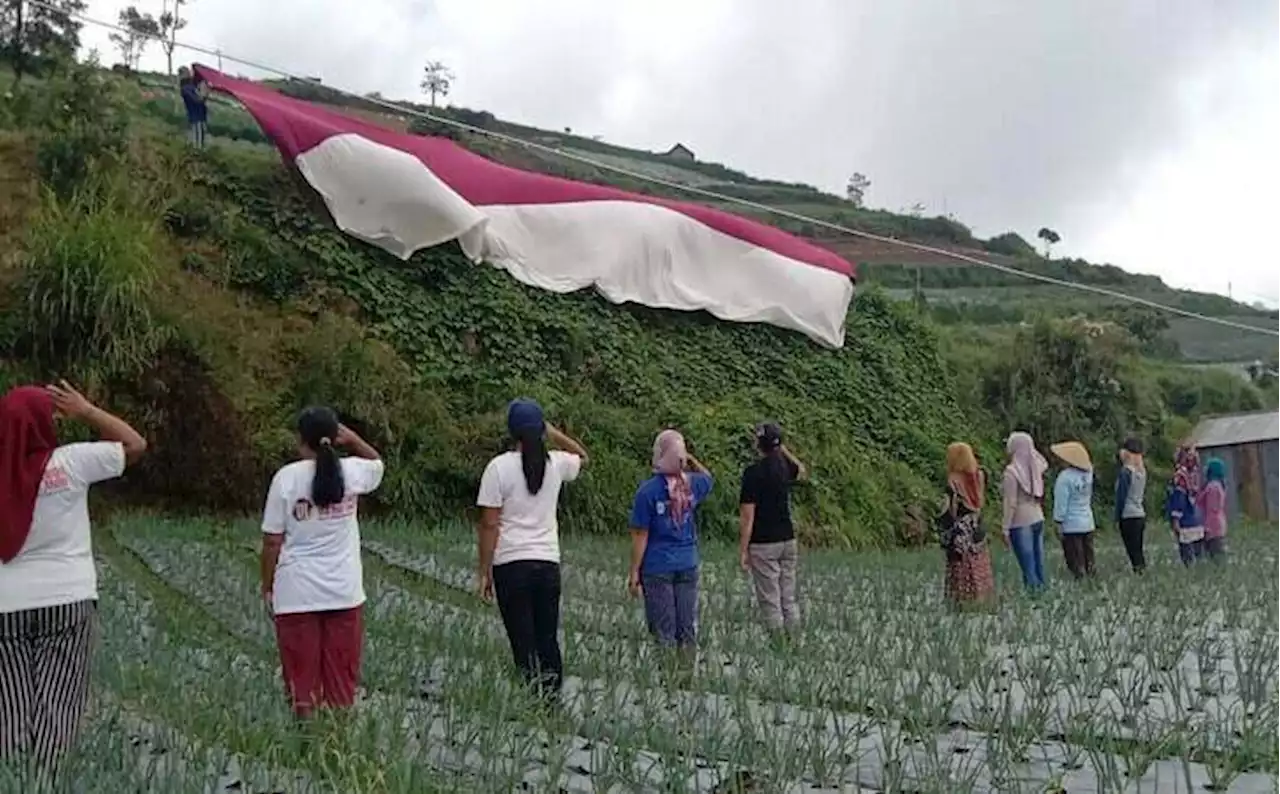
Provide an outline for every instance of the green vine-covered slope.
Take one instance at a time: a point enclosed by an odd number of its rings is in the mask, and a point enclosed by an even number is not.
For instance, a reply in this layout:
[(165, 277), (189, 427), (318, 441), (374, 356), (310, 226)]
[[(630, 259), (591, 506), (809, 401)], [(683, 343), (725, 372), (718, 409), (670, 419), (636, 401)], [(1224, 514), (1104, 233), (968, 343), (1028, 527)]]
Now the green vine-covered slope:
[(1014, 425), (1106, 443), (1135, 429), (1166, 445), (1202, 411), (1260, 404), (1264, 397), (1246, 383), (1214, 373), (1189, 374), (1146, 362), (1123, 327), (1096, 331), (1053, 322), (992, 339), (935, 325), (915, 308), (872, 290), (862, 290), (849, 316), (846, 348), (833, 352), (773, 326), (722, 323), (707, 315), (614, 305), (589, 292), (560, 296), (527, 287), (445, 245), (402, 261), (336, 231), (313, 193), (261, 142), (221, 140), (202, 154), (186, 149), (172, 117), (155, 111), (166, 100), (134, 81), (81, 66), (68, 74), (26, 81), (0, 114), (0, 215), (6, 252), (0, 262), (0, 384), (68, 375), (146, 428), (153, 451), (117, 497), (171, 509), (238, 512), (257, 509), (269, 472), (292, 452), (291, 417), (306, 403), (330, 403), (385, 451), (390, 473), (371, 508), (442, 519), (460, 516), (470, 505), (480, 470), (501, 441), (503, 408), (511, 396), (532, 395), (592, 450), (591, 471), (568, 495), (562, 522), (567, 531), (623, 532), (634, 487), (647, 473), (651, 439), (663, 426), (679, 426), (720, 479), (704, 517), (706, 532), (734, 533), (738, 471), (751, 457), (749, 429), (764, 418), (781, 421), (814, 475), (796, 495), (800, 531), (812, 542), (858, 545), (916, 542), (925, 536), (945, 445), (956, 438), (975, 442), (991, 470), (999, 467), (999, 439)]

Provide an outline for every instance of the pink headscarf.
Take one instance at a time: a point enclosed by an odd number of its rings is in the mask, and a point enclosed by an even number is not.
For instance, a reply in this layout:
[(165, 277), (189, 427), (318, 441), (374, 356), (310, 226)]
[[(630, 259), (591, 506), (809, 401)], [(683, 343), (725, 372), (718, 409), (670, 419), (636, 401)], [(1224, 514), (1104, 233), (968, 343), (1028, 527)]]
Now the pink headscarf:
[(658, 434), (654, 443), (652, 463), (654, 473), (665, 477), (668, 493), (670, 516), (677, 529), (681, 527), (693, 501), (692, 492), (684, 471), (687, 459), (687, 450), (685, 441), (681, 433), (673, 429), (667, 429)]
[(1020, 487), (1035, 499), (1042, 499), (1044, 495), (1044, 475), (1048, 467), (1047, 461), (1036, 449), (1032, 437), (1024, 432), (1015, 432), (1008, 437), (1007, 450), (1011, 457), (1009, 467)]

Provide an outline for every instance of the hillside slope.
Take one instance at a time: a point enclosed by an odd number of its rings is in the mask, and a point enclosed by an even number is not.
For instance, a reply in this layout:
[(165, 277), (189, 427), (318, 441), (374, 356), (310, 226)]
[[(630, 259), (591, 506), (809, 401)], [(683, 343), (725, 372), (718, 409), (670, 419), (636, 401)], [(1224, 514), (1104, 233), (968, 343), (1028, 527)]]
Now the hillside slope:
[[(398, 113), (371, 101), (353, 98), (313, 82), (267, 81), (284, 93), (323, 104), (391, 128), (449, 135), (475, 151), (511, 165), (586, 181), (617, 185), (639, 192), (688, 199), (688, 193), (619, 174), (609, 168), (711, 191), (877, 235), (920, 243), (1035, 273), (1106, 288), (1186, 310), (1269, 329), (1280, 327), (1276, 311), (1256, 308), (1218, 296), (1171, 288), (1157, 277), (1130, 273), (1114, 266), (1069, 259), (1047, 260), (1012, 231), (988, 240), (978, 239), (961, 223), (950, 217), (926, 217), (860, 208), (838, 196), (826, 194), (809, 185), (759, 179), (716, 163), (676, 160), (659, 153), (630, 149), (565, 131), (554, 132), (505, 121), (487, 112), (450, 107), (434, 109), (411, 102), (396, 102), (400, 106), (450, 117), (472, 126), (560, 150), (601, 163), (600, 168)], [(860, 283), (884, 285), (896, 298), (923, 299), (941, 322), (1007, 327), (1044, 315), (1114, 319), (1119, 311), (1134, 311), (1132, 304), (1093, 294), (1064, 290), (1017, 276), (963, 263), (945, 256), (852, 236), (817, 225), (738, 204), (694, 196), (697, 201), (773, 224), (824, 245), (859, 266)], [(1275, 356), (1275, 339), (1136, 308), (1147, 318), (1156, 318), (1159, 341), (1149, 351), (1198, 362), (1272, 360)], [(263, 141), (251, 118), (228, 103), (216, 123), (220, 132), (246, 140)], [(163, 94), (155, 104), (174, 106)]]
[(471, 503), (481, 466), (501, 441), (501, 412), (508, 398), (523, 393), (537, 398), (594, 453), (590, 474), (569, 496), (563, 524), (571, 531), (622, 532), (633, 488), (646, 473), (650, 440), (663, 425), (679, 425), (722, 480), (705, 515), (709, 532), (733, 533), (737, 470), (751, 458), (749, 428), (766, 417), (782, 421), (814, 475), (797, 494), (797, 520), (809, 541), (861, 545), (919, 541), (925, 534), (945, 445), (956, 438), (973, 439), (995, 465), (1001, 436), (1016, 425), (1049, 437), (1079, 437), (1107, 445), (1129, 430), (1149, 436), (1156, 460), (1199, 413), (1261, 406), (1263, 395), (1231, 375), (1173, 369), (1136, 357), (1133, 339), (1119, 327), (1099, 335), (1070, 323), (1039, 323), (1015, 335), (989, 339), (953, 332), (871, 288), (863, 291), (849, 317), (847, 348), (831, 352), (771, 326), (722, 323), (707, 315), (613, 305), (593, 294), (554, 295), (520, 285), (495, 268), (471, 264), (449, 245), (420, 253), (406, 263), (337, 232), (310, 190), (223, 105), (215, 109), (216, 146), (200, 154), (184, 147), (172, 96), (83, 67), (71, 74), (25, 84), (0, 122), (0, 209), (14, 220), (13, 247), (0, 264), (0, 385), (69, 374), (144, 426), (154, 451), (123, 488), (128, 499), (178, 510), (256, 510), (270, 470), (291, 453), (291, 417), (304, 404), (329, 402), (386, 453), (390, 474), (372, 507), (430, 518), (457, 516)]

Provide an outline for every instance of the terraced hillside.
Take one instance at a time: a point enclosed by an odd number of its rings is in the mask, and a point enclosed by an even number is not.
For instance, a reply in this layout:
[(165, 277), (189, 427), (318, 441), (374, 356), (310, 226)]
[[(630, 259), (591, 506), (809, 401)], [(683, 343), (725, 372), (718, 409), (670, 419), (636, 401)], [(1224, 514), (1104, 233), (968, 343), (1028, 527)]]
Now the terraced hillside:
[[(569, 499), (565, 525), (598, 532), (618, 531), (656, 426), (681, 425), (706, 461), (729, 477), (751, 456), (746, 430), (766, 416), (783, 422), (816, 474), (796, 498), (801, 530), (810, 542), (864, 545), (920, 542), (925, 536), (943, 450), (954, 437), (973, 439), (992, 466), (999, 458), (999, 439), (1014, 425), (1047, 437), (1075, 436), (1106, 447), (1128, 431), (1151, 439), (1154, 466), (1164, 465), (1173, 442), (1203, 413), (1260, 408), (1268, 396), (1225, 370), (1187, 370), (1150, 358), (1150, 328), (1126, 314), (1101, 339), (1075, 321), (990, 325), (958, 333), (870, 286), (863, 288), (848, 319), (848, 344), (843, 351), (822, 351), (801, 337), (769, 326), (721, 323), (704, 314), (619, 307), (588, 293), (560, 296), (521, 286), (494, 269), (470, 264), (450, 245), (422, 252), (405, 263), (337, 232), (315, 195), (287, 170), (247, 114), (220, 98), (213, 111), (213, 147), (198, 154), (183, 146), (179, 101), (167, 88), (82, 67), (72, 78), (28, 79), (0, 115), (4, 168), (0, 198), (12, 243), (0, 264), (0, 384), (69, 374), (140, 419), (156, 451), (129, 484), (127, 499), (170, 508), (252, 510), (264, 477), (290, 449), (292, 413), (310, 401), (329, 402), (382, 447), (393, 465), (378, 507), (424, 515), (454, 515), (472, 502), (477, 474), (501, 437), (499, 411), (514, 393), (538, 396), (596, 452), (592, 488)], [(517, 164), (586, 179), (616, 178), (542, 152), (502, 146), (475, 136), (464, 143)], [(752, 181), (722, 166), (680, 166), (753, 191), (776, 190), (842, 204), (802, 186)], [(712, 534), (734, 532), (732, 488), (721, 488), (704, 527)], [(642, 191), (653, 185), (618, 177), (618, 184)], [(896, 216), (866, 212), (867, 222), (890, 223)]]
[[(1270, 329), (1280, 328), (1276, 311), (1263, 311), (1221, 297), (1174, 289), (1156, 277), (1132, 274), (1113, 266), (1096, 266), (1081, 260), (1045, 260), (1024, 240), (1008, 234), (992, 240), (980, 240), (955, 218), (919, 217), (856, 207), (841, 197), (822, 193), (811, 186), (758, 179), (714, 163), (688, 163), (575, 135), (505, 122), (487, 113), (455, 108), (433, 111), (482, 128), (560, 150), (621, 171), (722, 194), (877, 235), (921, 243), (1014, 268), (1106, 288), (1187, 310)], [(963, 263), (949, 257), (844, 234), (828, 228), (738, 204), (695, 196), (697, 201), (756, 218), (817, 241), (858, 265), (862, 284), (878, 284), (915, 299), (917, 284), (941, 319), (999, 326), (1041, 315), (1111, 317), (1131, 304), (1102, 296), (1067, 292), (1049, 285)], [(578, 179), (618, 185), (637, 191), (689, 199), (690, 195), (594, 167), (417, 119), (313, 84), (285, 81), (274, 84), (281, 90), (396, 129), (412, 129), (455, 136), (467, 146), (506, 163)], [(1173, 318), (1162, 334), (1167, 350), (1193, 361), (1268, 361), (1275, 356), (1275, 337), (1246, 334), (1191, 320)], [(225, 125), (245, 130), (245, 137), (254, 138), (253, 121), (231, 109)]]

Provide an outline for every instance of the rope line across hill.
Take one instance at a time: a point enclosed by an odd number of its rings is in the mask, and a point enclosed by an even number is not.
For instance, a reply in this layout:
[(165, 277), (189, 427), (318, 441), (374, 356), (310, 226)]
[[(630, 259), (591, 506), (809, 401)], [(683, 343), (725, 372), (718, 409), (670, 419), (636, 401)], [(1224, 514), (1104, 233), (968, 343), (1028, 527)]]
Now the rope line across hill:
[[(543, 152), (585, 165), (688, 194), (765, 212), (867, 240), (896, 246), (909, 250), (936, 255), (1051, 285), (1083, 291), (1188, 318), (1252, 333), (1280, 336), (1280, 331), (1191, 311), (1102, 287), (1065, 280), (1008, 266), (951, 250), (863, 231), (781, 208), (665, 179), (593, 159), (577, 153), (476, 126), (379, 98), (365, 96), (334, 86), (325, 86), (336, 93), (388, 109), (397, 113), (424, 119), (528, 149)], [(176, 41), (175, 46), (290, 79), (306, 82), (306, 78), (290, 71), (232, 55), (222, 50)], [(70, 19), (119, 32), (136, 33), (118, 25), (81, 14), (66, 14)], [(41, 0), (27, 0), (32, 5), (65, 13)], [(141, 34), (149, 38), (160, 37)]]

